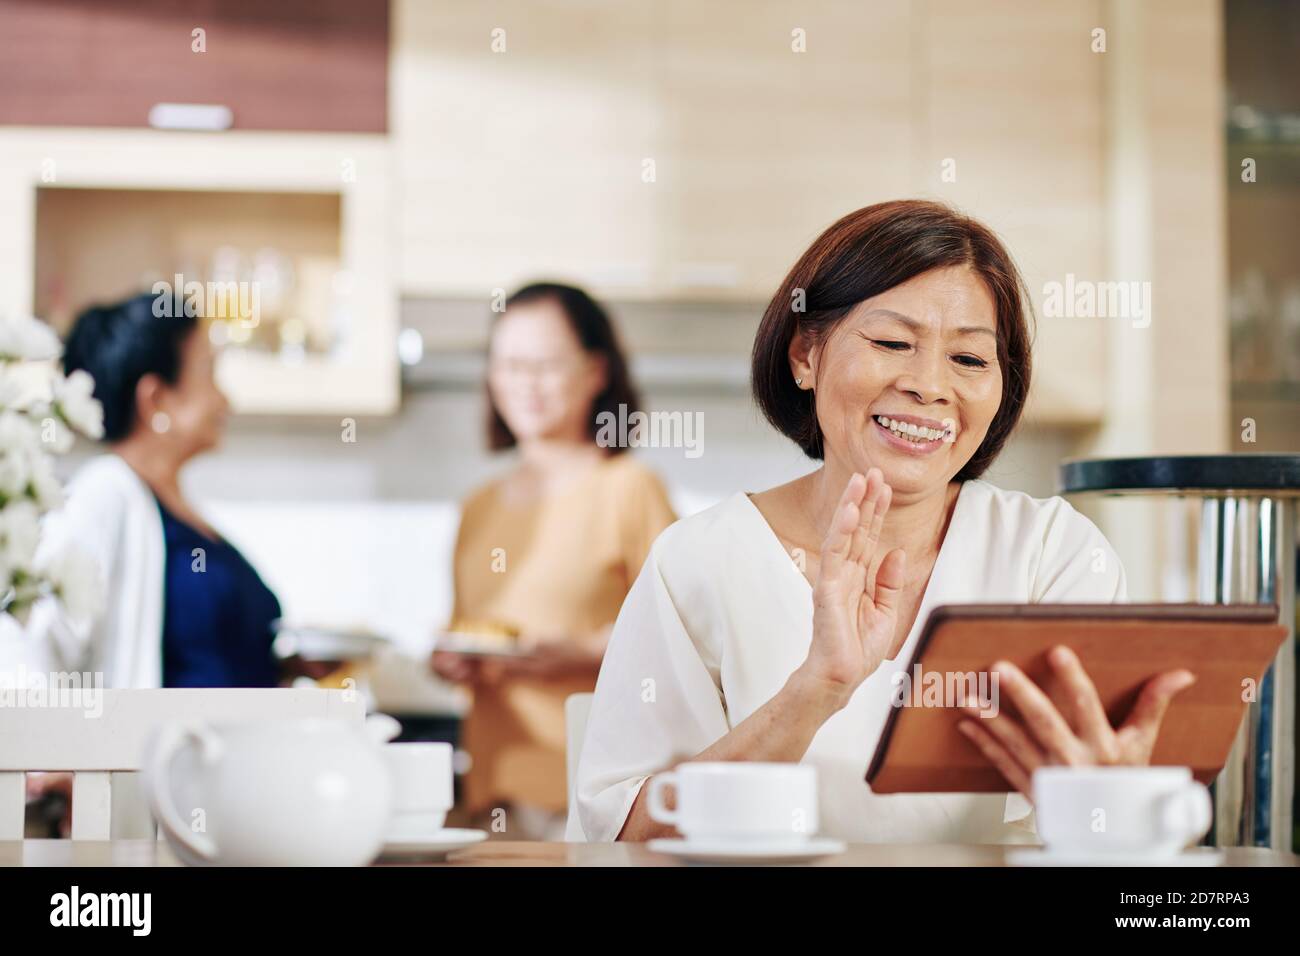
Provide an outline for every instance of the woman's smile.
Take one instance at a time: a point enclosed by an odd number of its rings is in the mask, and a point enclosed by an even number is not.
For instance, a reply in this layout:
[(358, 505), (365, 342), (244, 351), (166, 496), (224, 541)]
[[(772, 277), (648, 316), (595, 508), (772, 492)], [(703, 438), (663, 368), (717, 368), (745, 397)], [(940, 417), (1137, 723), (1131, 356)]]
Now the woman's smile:
[(910, 455), (925, 456), (933, 453), (954, 440), (955, 429), (951, 422), (942, 422), (910, 416), (873, 415), (871, 419), (874, 426), (871, 430), (888, 447)]

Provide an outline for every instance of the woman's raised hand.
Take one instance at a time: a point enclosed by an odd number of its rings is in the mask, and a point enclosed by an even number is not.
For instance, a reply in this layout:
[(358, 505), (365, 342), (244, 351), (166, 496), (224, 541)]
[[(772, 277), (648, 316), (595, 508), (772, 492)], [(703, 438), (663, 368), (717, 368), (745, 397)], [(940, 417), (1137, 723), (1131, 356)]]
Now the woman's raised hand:
[(812, 643), (802, 670), (818, 684), (847, 699), (886, 657), (895, 637), (898, 607), (904, 580), (905, 553), (898, 548), (885, 555), (872, 579), (870, 569), (879, 548), (879, 538), (892, 493), (880, 470), (873, 468), (865, 475), (854, 473), (843, 492), (822, 546), (818, 579), (814, 589), (814, 614)]

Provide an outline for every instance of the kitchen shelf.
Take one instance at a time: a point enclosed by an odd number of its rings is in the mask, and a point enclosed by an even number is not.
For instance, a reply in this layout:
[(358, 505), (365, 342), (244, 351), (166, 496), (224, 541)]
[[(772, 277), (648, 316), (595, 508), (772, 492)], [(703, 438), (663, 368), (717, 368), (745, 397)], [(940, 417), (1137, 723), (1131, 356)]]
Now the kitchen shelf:
[[(79, 299), (103, 301), (149, 288), (122, 249), (136, 246), (142, 268), (160, 269), (158, 244), (176, 243), (178, 254), (231, 240), (236, 244), (284, 242), (327, 263), (336, 262), (339, 281), (331, 282), (326, 308), (352, 322), (345, 344), (325, 354), (306, 353), (288, 363), (276, 353), (237, 349), (224, 351), (217, 371), (236, 412), (253, 414), (380, 415), (395, 412), (401, 396), (396, 351), (398, 299), (393, 278), (394, 246), (389, 143), (385, 137), (365, 134), (227, 133), (182, 133), (145, 130), (18, 128), (0, 129), (0, 314), (38, 314), (39, 307), (59, 304), (56, 291), (37, 285), (48, 274), (37, 249), (59, 248), (60, 240), (39, 236), (41, 196), (54, 198), (62, 217), (75, 216), (81, 198), (88, 210), (108, 194), (110, 205), (133, 199), (180, 211), (181, 225), (151, 222), (145, 210), (123, 214), (123, 230), (114, 238), (113, 223), (82, 223), (95, 241), (70, 244), (76, 259), (59, 267)], [(63, 304), (68, 311), (85, 304), (70, 298)]]

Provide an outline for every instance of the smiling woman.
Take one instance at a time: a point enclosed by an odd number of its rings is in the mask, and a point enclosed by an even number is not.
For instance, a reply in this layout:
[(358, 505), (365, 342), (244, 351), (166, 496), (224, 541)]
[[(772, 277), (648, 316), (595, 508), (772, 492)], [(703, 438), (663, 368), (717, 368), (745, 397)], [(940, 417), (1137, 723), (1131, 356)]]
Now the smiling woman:
[[(753, 385), (756, 399), (770, 422), (813, 458), (825, 458), (819, 405), (827, 400), (868, 398), (819, 390), (811, 353), (853, 364), (834, 376), (834, 382), (878, 382), (890, 367), (921, 388), (919, 405), (938, 405), (928, 418), (896, 402), (884, 406), (876, 395), (863, 408), (901, 423), (945, 431), (946, 459), (964, 458), (956, 479), (979, 478), (997, 456), (1019, 420), (1029, 390), (1031, 375), (1031, 335), (1024, 304), (1028, 298), (1020, 275), (998, 238), (988, 228), (937, 203), (896, 201), (863, 208), (836, 221), (801, 257), (767, 307), (753, 348)], [(983, 419), (961, 427), (946, 396), (931, 404), (924, 396), (941, 392), (948, 383), (961, 393), (962, 407)], [(843, 350), (826, 348), (831, 337), (852, 337), (871, 349)], [(892, 447), (905, 451), (918, 450), (895, 443)]]
[[(568, 834), (572, 839), (642, 839), (670, 832), (647, 807), (645, 781), (683, 761), (803, 762), (818, 767), (821, 789), (817, 817), (828, 835), (861, 842), (1015, 842), (1035, 839), (1025, 796), (966, 794), (875, 795), (861, 782), (907, 660), (933, 607), (956, 603), (1117, 602), (1126, 598), (1121, 562), (1097, 528), (1060, 498), (1038, 500), (981, 480), (1020, 418), (1030, 383), (1030, 340), (1023, 283), (1005, 248), (985, 226), (938, 203), (899, 201), (868, 207), (838, 220), (801, 256), (765, 312), (753, 349), (753, 392), (768, 420), (822, 466), (788, 484), (753, 494), (739, 493), (661, 534), (623, 606), (599, 678), (577, 774)], [(1004, 776), (1010, 789), (1027, 796), (1031, 771), (1044, 764), (1146, 764), (1168, 701), (1193, 679), (1183, 670), (1149, 680), (1123, 726), (1110, 726), (1091, 681), (1073, 654), (1063, 648), (1049, 658), (1064, 700), (1053, 700), (1011, 665), (995, 666), (1015, 713), (1036, 716), (1025, 724), (1007, 713), (963, 723), (964, 733)]]

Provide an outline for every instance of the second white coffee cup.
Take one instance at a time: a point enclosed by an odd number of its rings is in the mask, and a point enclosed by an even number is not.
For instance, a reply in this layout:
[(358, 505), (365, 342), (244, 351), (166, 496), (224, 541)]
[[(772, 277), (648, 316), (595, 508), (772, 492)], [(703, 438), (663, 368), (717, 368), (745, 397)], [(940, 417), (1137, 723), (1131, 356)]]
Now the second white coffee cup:
[[(674, 770), (652, 776), (647, 795), (649, 813), (655, 821), (672, 825), (689, 841), (752, 842), (800, 844), (815, 834), (819, 826), (816, 769), (807, 765), (780, 763), (739, 762), (688, 762)], [(675, 809), (669, 809), (664, 796), (668, 786), (675, 789)]]
[(1188, 768), (1163, 766), (1069, 767), (1043, 767), (1033, 773), (1032, 784), (1038, 833), (1050, 850), (1081, 854), (1132, 853), (1155, 856), (1173, 856), (1206, 833), (1211, 823), (1211, 802), (1206, 787), (1193, 780)]
[(453, 781), (453, 749), (450, 744), (437, 742), (388, 743), (382, 750), (392, 776), (393, 798), (389, 833), (398, 836), (433, 832), (442, 828), (454, 800)]

